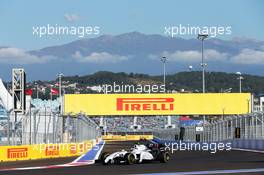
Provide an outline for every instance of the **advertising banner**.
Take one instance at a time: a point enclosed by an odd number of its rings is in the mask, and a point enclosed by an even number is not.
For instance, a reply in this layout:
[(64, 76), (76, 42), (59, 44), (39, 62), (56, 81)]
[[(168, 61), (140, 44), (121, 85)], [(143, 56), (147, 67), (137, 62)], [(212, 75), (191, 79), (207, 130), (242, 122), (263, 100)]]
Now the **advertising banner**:
[(251, 113), (251, 93), (187, 93), (185, 94), (65, 94), (64, 105), (64, 115), (74, 115), (79, 113), (83, 113), (90, 116), (105, 115), (219, 115), (242, 114)]

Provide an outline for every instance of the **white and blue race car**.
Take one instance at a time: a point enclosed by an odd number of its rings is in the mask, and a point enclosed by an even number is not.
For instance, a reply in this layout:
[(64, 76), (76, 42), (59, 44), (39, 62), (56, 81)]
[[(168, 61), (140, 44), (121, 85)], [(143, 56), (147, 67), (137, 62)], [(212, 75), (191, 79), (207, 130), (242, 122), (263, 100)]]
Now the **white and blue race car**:
[(129, 165), (137, 163), (141, 163), (145, 161), (159, 161), (163, 163), (169, 162), (170, 156), (169, 152), (165, 151), (163, 146), (150, 144), (148, 146), (141, 144), (136, 144), (132, 147), (130, 151), (123, 150), (116, 152), (110, 154), (106, 152), (102, 153), (101, 160), (104, 165), (115, 164), (127, 164)]

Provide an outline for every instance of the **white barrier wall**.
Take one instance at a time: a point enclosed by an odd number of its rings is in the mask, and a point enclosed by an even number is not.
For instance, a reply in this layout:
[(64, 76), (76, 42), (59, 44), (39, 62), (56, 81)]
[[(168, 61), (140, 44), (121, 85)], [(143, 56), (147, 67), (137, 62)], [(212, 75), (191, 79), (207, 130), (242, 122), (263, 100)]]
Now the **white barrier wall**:
[(11, 110), (13, 107), (13, 101), (12, 97), (7, 90), (4, 85), (1, 79), (0, 80), (0, 102), (7, 111)]

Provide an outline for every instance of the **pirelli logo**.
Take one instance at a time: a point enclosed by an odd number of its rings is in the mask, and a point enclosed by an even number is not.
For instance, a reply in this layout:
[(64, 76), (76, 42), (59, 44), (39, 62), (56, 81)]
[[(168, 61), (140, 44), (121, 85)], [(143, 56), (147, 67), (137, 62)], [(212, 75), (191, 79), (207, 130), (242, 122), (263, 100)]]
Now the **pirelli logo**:
[(77, 149), (75, 144), (70, 144), (69, 149), (70, 147), (70, 154), (77, 154)]
[(174, 98), (117, 98), (116, 103), (116, 110), (119, 111), (172, 111), (174, 110), (174, 106), (173, 101), (174, 103)]
[(11, 148), (7, 149), (7, 157), (8, 159), (12, 159), (27, 158), (28, 156), (28, 148)]
[(59, 156), (59, 146), (47, 146), (45, 150), (45, 155), (48, 156)]

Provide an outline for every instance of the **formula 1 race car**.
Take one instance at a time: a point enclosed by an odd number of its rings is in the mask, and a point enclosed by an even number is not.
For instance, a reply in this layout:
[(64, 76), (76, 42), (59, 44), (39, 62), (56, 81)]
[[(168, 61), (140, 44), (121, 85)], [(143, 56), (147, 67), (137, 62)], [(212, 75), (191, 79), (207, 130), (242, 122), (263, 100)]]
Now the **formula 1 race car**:
[(145, 161), (159, 161), (163, 163), (169, 162), (170, 156), (169, 152), (165, 151), (164, 147), (160, 145), (156, 144), (151, 144), (145, 145), (141, 144), (136, 144), (132, 147), (130, 151), (123, 150), (116, 152), (110, 154), (106, 152), (102, 153), (101, 158), (101, 160), (104, 165), (115, 164), (127, 164), (129, 165), (137, 163), (141, 163)]

